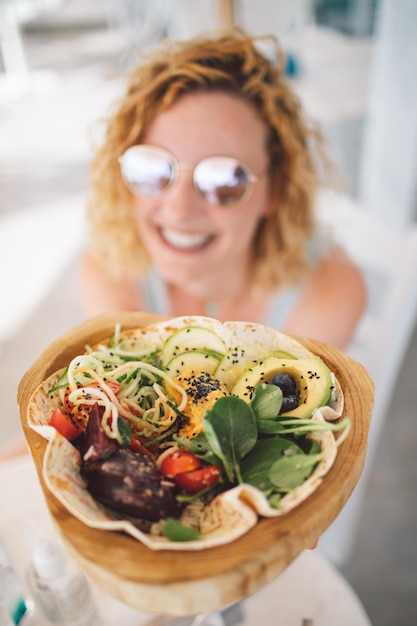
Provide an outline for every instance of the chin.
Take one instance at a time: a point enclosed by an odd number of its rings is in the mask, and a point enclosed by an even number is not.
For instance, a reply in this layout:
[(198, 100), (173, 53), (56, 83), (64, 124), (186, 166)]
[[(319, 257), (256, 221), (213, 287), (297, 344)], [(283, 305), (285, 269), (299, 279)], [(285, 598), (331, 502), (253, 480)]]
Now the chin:
[(187, 280), (203, 279), (207, 273), (207, 268), (212, 268), (216, 260), (217, 255), (213, 253), (213, 247), (209, 246), (196, 250), (177, 250), (173, 248), (164, 246), (159, 248), (159, 252), (152, 254), (153, 263), (163, 278), (168, 281), (173, 283), (182, 284)]
[(181, 286), (187, 286), (188, 283), (197, 281), (201, 281), (204, 276), (205, 272), (198, 269), (198, 265), (194, 264), (189, 264), (185, 265), (178, 263), (171, 262), (170, 264), (160, 263), (155, 263), (155, 266), (162, 278), (169, 283)]

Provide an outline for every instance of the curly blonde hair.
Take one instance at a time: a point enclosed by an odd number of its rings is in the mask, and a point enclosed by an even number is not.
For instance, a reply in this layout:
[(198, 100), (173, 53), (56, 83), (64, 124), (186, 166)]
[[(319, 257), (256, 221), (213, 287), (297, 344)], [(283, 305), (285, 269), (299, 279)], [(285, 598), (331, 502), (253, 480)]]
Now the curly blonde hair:
[(91, 232), (91, 250), (97, 261), (115, 276), (144, 276), (150, 261), (133, 221), (131, 195), (122, 180), (118, 159), (128, 147), (140, 143), (145, 131), (154, 118), (185, 94), (200, 91), (227, 91), (254, 104), (269, 130), (268, 144), (270, 185), (272, 204), (270, 215), (261, 221), (253, 243), (253, 283), (268, 288), (293, 283), (304, 276), (309, 267), (306, 251), (308, 241), (314, 228), (313, 203), (319, 180), (316, 156), (323, 155), (321, 135), (303, 116), (298, 99), (288, 85), (284, 75), (284, 59), (278, 44), (273, 37), (276, 58), (271, 60), (259, 50), (260, 38), (253, 38), (238, 29), (233, 32), (199, 37), (186, 41), (165, 40), (155, 50), (145, 53), (138, 67), (130, 73), (128, 87), (113, 116), (108, 119), (104, 140), (91, 163), (92, 186), (88, 209)]

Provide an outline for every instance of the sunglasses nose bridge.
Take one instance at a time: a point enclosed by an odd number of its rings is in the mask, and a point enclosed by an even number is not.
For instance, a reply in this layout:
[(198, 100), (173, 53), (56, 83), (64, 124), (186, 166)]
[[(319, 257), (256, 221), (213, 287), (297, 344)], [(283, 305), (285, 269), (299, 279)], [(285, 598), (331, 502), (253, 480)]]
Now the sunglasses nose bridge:
[(177, 161), (175, 162), (174, 181), (174, 182), (178, 183), (182, 172), (187, 172), (191, 173), (191, 177), (193, 178), (194, 172), (194, 167), (188, 163)]
[[(192, 191), (196, 193), (201, 200), (202, 196), (204, 199), (204, 194), (196, 180), (195, 174), (197, 166), (189, 163), (184, 162), (176, 161), (172, 188), (177, 186), (181, 188), (184, 184), (183, 191), (188, 190), (189, 194)], [(180, 173), (186, 173), (185, 179)]]
[(179, 217), (183, 217), (188, 215), (196, 209), (196, 195), (200, 199), (201, 195), (196, 188), (194, 182), (193, 177), (194, 167), (187, 163), (176, 161), (173, 171), (173, 178), (170, 185), (165, 189), (166, 201), (171, 215), (175, 213)]

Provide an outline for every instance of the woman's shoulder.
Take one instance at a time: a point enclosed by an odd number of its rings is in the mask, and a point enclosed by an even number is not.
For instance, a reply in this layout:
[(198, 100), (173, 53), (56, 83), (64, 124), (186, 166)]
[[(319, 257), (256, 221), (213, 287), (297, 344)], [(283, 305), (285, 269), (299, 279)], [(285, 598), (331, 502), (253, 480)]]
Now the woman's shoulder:
[(340, 348), (344, 347), (348, 344), (365, 309), (367, 297), (364, 277), (359, 267), (353, 262), (342, 248), (332, 245), (321, 257), (306, 284), (294, 308), (286, 326), (286, 332), (301, 334), (321, 340)]
[(312, 283), (317, 288), (323, 289), (327, 292), (337, 290), (344, 292), (347, 290), (353, 290), (359, 293), (365, 290), (365, 283), (361, 269), (349, 256), (343, 248), (337, 245), (331, 245), (322, 256), (311, 278)]

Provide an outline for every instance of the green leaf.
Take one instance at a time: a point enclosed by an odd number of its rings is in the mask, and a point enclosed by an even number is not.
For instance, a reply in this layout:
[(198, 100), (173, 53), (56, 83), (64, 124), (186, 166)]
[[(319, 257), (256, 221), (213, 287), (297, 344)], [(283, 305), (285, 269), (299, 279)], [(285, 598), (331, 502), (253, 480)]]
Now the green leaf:
[(177, 435), (172, 438), (176, 441), (180, 447), (184, 447), (197, 454), (198, 453), (204, 454), (211, 449), (210, 448), (207, 438), (204, 432), (200, 432), (195, 436), (191, 439), (185, 437), (181, 437)]
[(263, 384), (256, 386), (251, 400), (250, 405), (254, 412), (255, 416), (258, 421), (263, 420), (276, 420), (281, 409), (283, 396), (282, 391), (277, 385), (263, 383)]
[(187, 541), (191, 541), (199, 538), (200, 534), (198, 530), (189, 528), (185, 526), (177, 520), (173, 518), (167, 518), (163, 526), (163, 533), (166, 538), (172, 541), (182, 542)]
[(117, 425), (119, 433), (118, 440), (121, 446), (126, 447), (130, 445), (132, 437), (131, 429), (128, 423), (124, 418), (118, 417)]
[(207, 411), (204, 420), (204, 430), (211, 448), (215, 455), (221, 460), (228, 479), (232, 482), (242, 482), (239, 464), (240, 460), (252, 449), (257, 440), (257, 432), (256, 419), (252, 409), (245, 401), (235, 396), (226, 396), (218, 399), (214, 404), (211, 410)]
[(304, 482), (311, 473), (314, 467), (323, 457), (323, 453), (310, 455), (302, 453), (298, 453), (290, 456), (284, 456), (274, 462), (270, 468), (269, 477), (275, 488), (281, 491), (290, 491)]
[(258, 431), (263, 434), (272, 435), (284, 434), (286, 430), (285, 426), (279, 421), (275, 421), (270, 419), (265, 419), (257, 421)]
[(276, 420), (266, 419), (258, 420), (257, 425), (260, 433), (268, 435), (297, 435), (304, 436), (312, 432), (318, 431), (341, 430), (340, 426), (326, 422), (317, 422), (310, 419), (304, 420), (299, 418), (289, 419), (283, 419), (280, 415)]
[(244, 482), (252, 485), (267, 493), (276, 488), (270, 477), (270, 473), (271, 467), (277, 459), (282, 458), (284, 454), (295, 454), (301, 452), (300, 448), (295, 444), (289, 440), (281, 437), (272, 437), (274, 438), (263, 439), (258, 441), (252, 450), (242, 462), (241, 467), (242, 478)]
[(221, 465), (218, 458), (213, 452), (206, 436), (205, 432), (201, 432), (191, 439), (184, 437), (180, 437), (176, 435), (173, 436), (173, 440), (177, 443), (178, 447), (187, 449), (201, 459), (205, 461), (209, 464)]
[(279, 508), (280, 506), (280, 502), (282, 498), (282, 494), (276, 492), (271, 494), (268, 498), (269, 505), (273, 508)]

